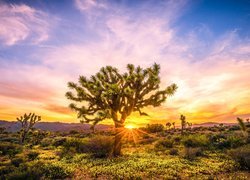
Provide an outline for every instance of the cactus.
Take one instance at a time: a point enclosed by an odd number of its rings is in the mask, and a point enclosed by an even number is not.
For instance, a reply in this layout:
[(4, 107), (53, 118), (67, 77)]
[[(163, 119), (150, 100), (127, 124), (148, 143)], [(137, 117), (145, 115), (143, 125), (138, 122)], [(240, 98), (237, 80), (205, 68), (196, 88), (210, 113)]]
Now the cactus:
[(128, 116), (133, 112), (137, 111), (141, 115), (147, 115), (147, 113), (141, 111), (144, 107), (151, 106), (155, 107), (159, 106), (170, 96), (174, 94), (177, 88), (177, 84), (172, 84), (163, 90), (159, 90), (160, 84), (160, 79), (159, 75), (160, 71), (160, 66), (157, 64), (143, 70), (140, 66), (136, 67), (131, 64), (127, 64), (127, 72), (122, 74), (118, 72), (117, 68), (110, 66), (103, 67), (96, 75), (92, 75), (90, 79), (80, 75), (78, 83), (70, 82), (68, 83), (68, 87), (73, 90), (66, 93), (66, 97), (71, 100), (77, 102), (69, 104), (69, 107), (78, 113), (78, 118), (82, 119), (82, 122), (87, 123), (92, 123), (95, 125), (105, 119), (109, 118), (113, 120), (115, 126), (116, 132), (113, 155), (116, 156), (120, 155), (122, 134), (120, 133)]
[(33, 113), (29, 113), (27, 116), (26, 112), (24, 115), (19, 117), (18, 119), (17, 117), (17, 121), (21, 123), (20, 138), (20, 143), (23, 144), (30, 130), (32, 130), (33, 126), (38, 122), (41, 121), (41, 116), (38, 116)]

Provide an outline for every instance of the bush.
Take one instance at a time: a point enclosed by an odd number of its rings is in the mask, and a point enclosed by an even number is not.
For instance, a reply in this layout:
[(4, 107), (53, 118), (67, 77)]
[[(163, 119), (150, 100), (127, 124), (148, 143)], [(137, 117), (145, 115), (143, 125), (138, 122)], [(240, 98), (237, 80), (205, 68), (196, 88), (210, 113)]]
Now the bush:
[(34, 178), (30, 177), (27, 171), (25, 171), (17, 169), (18, 170), (16, 170), (12, 172), (5, 176), (8, 177), (5, 179), (12, 180), (21, 180), (32, 179)]
[(203, 155), (203, 152), (201, 148), (199, 147), (194, 147), (196, 148), (190, 147), (186, 147), (184, 150), (184, 157), (188, 159), (193, 160), (195, 157)]
[(233, 125), (235, 126), (230, 126), (229, 129), (231, 131), (241, 130), (239, 129), (241, 128), (237, 125)]
[(16, 154), (20, 153), (22, 150), (22, 146), (20, 146), (20, 145), (7, 142), (1, 142), (0, 145), (0, 154), (5, 155), (10, 155), (8, 156), (12, 157)]
[(155, 145), (155, 148), (159, 149), (164, 148), (172, 148), (173, 147), (173, 143), (174, 143), (172, 139), (163, 139), (158, 141), (157, 141)]
[(183, 137), (182, 142), (185, 147), (207, 147), (209, 144), (209, 140), (207, 136), (205, 135), (201, 135), (197, 134), (195, 135), (191, 135)]
[(241, 169), (245, 169), (250, 170), (250, 144), (234, 149), (230, 150), (229, 149), (228, 154), (234, 159), (238, 162), (241, 168)]
[(146, 127), (146, 131), (150, 133), (162, 132), (164, 130), (164, 126), (161, 124), (148, 124)]
[(229, 141), (231, 149), (232, 148), (236, 148), (241, 146), (244, 145), (244, 138), (243, 137), (235, 136), (229, 136), (227, 140)]
[(45, 139), (41, 140), (40, 145), (43, 147), (47, 147), (53, 144), (53, 139), (49, 138), (43, 138)]
[(46, 164), (44, 168), (44, 173), (45, 177), (52, 179), (61, 179), (65, 178), (71, 174), (65, 170), (62, 166), (59, 166), (55, 164)]
[(56, 147), (61, 146), (63, 146), (67, 139), (64, 137), (57, 137), (53, 139), (53, 141), (52, 145)]
[(48, 134), (44, 131), (40, 130), (35, 130), (31, 132), (31, 138), (29, 140), (30, 143), (34, 145), (38, 145), (47, 135)]
[(66, 150), (74, 149), (77, 153), (85, 153), (89, 151), (88, 142), (86, 139), (78, 138), (68, 138), (64, 144), (63, 145)]
[(213, 146), (218, 149), (233, 148), (239, 147), (243, 145), (244, 145), (244, 138), (239, 136), (233, 135), (228, 136), (221, 134), (217, 135), (214, 135), (210, 136), (210, 141)]
[(169, 154), (172, 155), (178, 155), (179, 154), (178, 149), (172, 148), (171, 150), (170, 148)]
[(99, 158), (107, 157), (111, 154), (113, 147), (113, 142), (114, 142), (112, 137), (108, 136), (96, 136), (96, 137), (89, 139), (88, 146), (89, 147), (89, 151), (94, 157)]
[(181, 137), (179, 136), (175, 136), (173, 139), (175, 143), (179, 144), (181, 140)]
[(75, 135), (80, 133), (76, 130), (70, 130), (69, 134), (71, 135)]
[(8, 137), (0, 137), (0, 142), (5, 142), (14, 143), (18, 144), (20, 141), (20, 139), (16, 137), (6, 136)]
[(154, 142), (155, 141), (157, 140), (154, 138), (149, 138), (147, 139), (143, 139), (139, 141), (139, 144), (144, 144), (142, 145), (149, 144), (150, 144)]
[(29, 179), (31, 180), (40, 179), (43, 175), (44, 174), (43, 169), (42, 167), (44, 166), (41, 162), (37, 162), (37, 163), (29, 165), (29, 166), (25, 164), (22, 164), (17, 168), (12, 171), (8, 174), (5, 175), (5, 179), (14, 180), (18, 179), (23, 180)]
[(11, 159), (11, 164), (12, 164), (16, 167), (20, 167), (18, 166), (24, 162), (23, 158), (16, 157), (16, 158)]
[(39, 153), (34, 151), (32, 151), (28, 153), (27, 156), (29, 160), (34, 160), (38, 157)]

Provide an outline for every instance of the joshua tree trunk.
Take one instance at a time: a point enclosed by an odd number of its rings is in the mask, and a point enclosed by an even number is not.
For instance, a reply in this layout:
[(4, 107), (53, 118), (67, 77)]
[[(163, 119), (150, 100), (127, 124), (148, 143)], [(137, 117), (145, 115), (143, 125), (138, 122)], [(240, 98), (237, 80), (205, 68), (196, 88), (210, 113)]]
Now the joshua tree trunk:
[(115, 138), (113, 150), (113, 156), (117, 157), (117, 156), (121, 155), (121, 151), (122, 143), (121, 144), (123, 134), (122, 133), (123, 129), (124, 131), (124, 125), (122, 124), (115, 124)]
[(21, 141), (20, 143), (23, 144), (26, 138), (27, 133), (24, 131), (21, 135), (21, 139), (20, 137)]

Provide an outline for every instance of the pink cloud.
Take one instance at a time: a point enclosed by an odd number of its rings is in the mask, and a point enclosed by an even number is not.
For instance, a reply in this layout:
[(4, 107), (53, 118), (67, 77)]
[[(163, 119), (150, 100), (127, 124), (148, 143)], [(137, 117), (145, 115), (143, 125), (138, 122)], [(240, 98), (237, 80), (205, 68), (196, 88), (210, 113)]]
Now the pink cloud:
[(19, 5), (11, 4), (13, 5), (2, 4), (1, 2), (0, 7), (0, 42), (1, 42), (6, 45), (13, 45), (19, 42), (29, 39), (30, 42), (35, 43), (37, 43), (48, 40), (49, 35), (50, 26), (49, 21), (50, 21), (47, 14), (39, 10), (37, 10), (28, 6), (24, 4)]

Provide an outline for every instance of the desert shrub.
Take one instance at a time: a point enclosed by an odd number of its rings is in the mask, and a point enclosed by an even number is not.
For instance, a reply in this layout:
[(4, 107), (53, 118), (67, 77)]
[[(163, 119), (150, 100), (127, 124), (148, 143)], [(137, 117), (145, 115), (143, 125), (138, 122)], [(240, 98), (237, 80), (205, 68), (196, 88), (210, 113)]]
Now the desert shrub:
[(93, 156), (97, 158), (101, 158), (109, 156), (111, 154), (113, 147), (113, 138), (109, 136), (98, 136), (91, 138), (88, 143), (89, 151)]
[(209, 140), (207, 136), (206, 135), (202, 135), (197, 134), (193, 135), (190, 135), (183, 137), (182, 142), (185, 147), (190, 147), (194, 148), (195, 147), (207, 147), (209, 144)]
[(34, 179), (31, 177), (29, 177), (29, 175), (27, 171), (25, 171), (17, 169), (18, 170), (15, 170), (10, 173), (6, 175), (6, 179), (11, 180), (19, 180)]
[(4, 127), (0, 127), (0, 134), (3, 134), (5, 132), (6, 128)]
[(143, 134), (142, 137), (143, 139), (147, 139), (151, 138), (149, 134)]
[(238, 148), (229, 150), (228, 153), (233, 159), (238, 162), (241, 168), (241, 169), (245, 169), (250, 170), (250, 144), (243, 146)]
[(49, 164), (46, 164), (43, 168), (43, 172), (45, 177), (51, 179), (63, 179), (70, 176), (72, 172), (68, 169), (62, 165), (58, 163), (53, 163)]
[(19, 138), (15, 137), (8, 136), (6, 137), (2, 137), (0, 138), (0, 142), (4, 142), (15, 143), (19, 143)]
[(69, 134), (71, 135), (75, 135), (79, 133), (77, 130), (70, 130)]
[(35, 151), (30, 151), (27, 155), (28, 159), (30, 160), (34, 160), (38, 157), (39, 153)]
[(211, 134), (209, 137), (209, 139), (211, 143), (213, 146), (214, 147), (220, 149), (226, 148), (230, 147), (230, 145), (226, 140), (226, 136), (223, 134)]
[(139, 144), (144, 144), (142, 145), (149, 144), (150, 144), (154, 142), (155, 141), (157, 140), (154, 138), (146, 138), (148, 139), (143, 139), (139, 141)]
[(148, 124), (146, 127), (146, 131), (150, 133), (162, 132), (164, 130), (164, 126), (161, 124)]
[(85, 153), (89, 151), (88, 142), (86, 139), (80, 138), (68, 138), (64, 144), (63, 143), (63, 147), (67, 150), (73, 149), (78, 153)]
[(239, 129), (241, 128), (237, 125), (233, 125), (235, 126), (230, 126), (229, 129), (231, 131), (241, 130)]
[(22, 150), (22, 146), (20, 146), (20, 145), (7, 142), (1, 142), (0, 145), (0, 154), (5, 155), (10, 155), (8, 156), (12, 157), (16, 154), (20, 153)]
[(12, 170), (12, 171), (5, 175), (6, 180), (7, 179), (14, 180), (18, 179), (23, 180), (30, 179), (28, 180), (33, 180), (40, 179), (43, 175), (44, 174), (43, 169), (43, 163), (39, 162), (35, 162), (37, 163), (29, 165), (25, 164), (21, 164), (18, 168)]
[(217, 134), (219, 135), (211, 135), (210, 137), (210, 141), (213, 146), (214, 147), (218, 149), (233, 148), (234, 148), (244, 145), (245, 141), (244, 143), (244, 138), (240, 136), (234, 135), (227, 136), (222, 134)]
[(172, 148), (169, 150), (169, 154), (172, 155), (178, 155), (179, 154), (178, 149), (174, 148)]
[(63, 145), (66, 141), (67, 139), (64, 137), (57, 137), (53, 139), (53, 141), (52, 145), (56, 147), (60, 146), (64, 146)]
[(179, 144), (181, 140), (181, 137), (179, 136), (174, 136), (173, 139), (176, 144)]
[(51, 138), (45, 138), (41, 140), (40, 145), (43, 147), (47, 147), (53, 144), (53, 139)]
[(16, 167), (20, 167), (18, 166), (24, 162), (23, 158), (17, 157), (11, 159), (11, 164), (15, 166)]
[(15, 167), (13, 166), (0, 166), (0, 178), (1, 180), (4, 179), (2, 180), (6, 179), (5, 176), (9, 173), (13, 172), (15, 169)]
[(168, 148), (172, 148), (173, 146), (174, 141), (171, 139), (162, 139), (158, 141), (157, 141), (155, 145), (156, 150), (157, 149)]
[(36, 145), (40, 143), (47, 135), (48, 134), (44, 131), (40, 130), (36, 130), (31, 132), (30, 131), (31, 138), (29, 139), (30, 143), (33, 143), (31, 144)]
[(244, 139), (243, 137), (235, 136), (230, 136), (226, 139), (229, 141), (231, 149), (232, 148), (236, 148), (241, 146), (245, 144)]
[(186, 158), (192, 160), (198, 156), (204, 155), (203, 154), (203, 152), (201, 148), (199, 147), (186, 147), (184, 150), (184, 158)]

